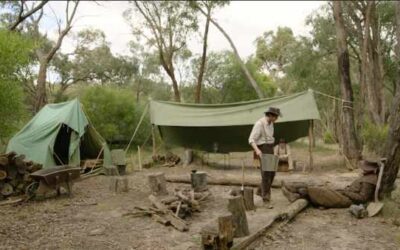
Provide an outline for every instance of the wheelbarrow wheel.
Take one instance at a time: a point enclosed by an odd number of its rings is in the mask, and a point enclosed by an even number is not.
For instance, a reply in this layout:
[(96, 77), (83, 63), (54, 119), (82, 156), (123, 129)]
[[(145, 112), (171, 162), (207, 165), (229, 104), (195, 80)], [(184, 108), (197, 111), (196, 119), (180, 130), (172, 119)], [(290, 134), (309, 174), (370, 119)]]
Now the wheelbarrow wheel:
[(25, 192), (28, 197), (29, 198), (30, 198), (34, 197), (39, 186), (39, 182), (34, 181), (25, 188)]

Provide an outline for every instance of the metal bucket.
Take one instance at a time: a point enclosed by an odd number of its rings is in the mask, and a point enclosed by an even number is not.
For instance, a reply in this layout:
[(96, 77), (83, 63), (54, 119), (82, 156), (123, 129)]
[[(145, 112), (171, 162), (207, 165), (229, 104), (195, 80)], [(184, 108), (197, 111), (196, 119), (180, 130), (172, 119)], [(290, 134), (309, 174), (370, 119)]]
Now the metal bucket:
[(269, 171), (276, 172), (278, 168), (279, 158), (279, 157), (272, 154), (262, 154), (261, 159), (261, 167), (263, 171)]

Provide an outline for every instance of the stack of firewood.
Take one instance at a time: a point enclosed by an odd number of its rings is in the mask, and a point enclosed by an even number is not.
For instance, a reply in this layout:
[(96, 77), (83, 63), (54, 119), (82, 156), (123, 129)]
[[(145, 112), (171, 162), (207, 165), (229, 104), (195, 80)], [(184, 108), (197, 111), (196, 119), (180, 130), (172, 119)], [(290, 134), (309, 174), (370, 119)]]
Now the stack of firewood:
[(164, 167), (172, 167), (176, 165), (181, 161), (180, 157), (175, 154), (169, 152), (165, 155), (154, 155), (152, 158), (154, 163), (160, 165)]
[(125, 214), (126, 215), (137, 217), (144, 216), (150, 216), (157, 222), (167, 226), (171, 225), (175, 228), (180, 231), (188, 231), (188, 225), (184, 219), (188, 218), (195, 212), (201, 212), (201, 203), (208, 198), (212, 194), (208, 191), (200, 192), (195, 192), (189, 188), (184, 188), (182, 189), (175, 189), (175, 194), (162, 197), (151, 195), (148, 197), (153, 207), (135, 207), (135, 211), (131, 211)]
[(42, 168), (41, 164), (36, 164), (31, 161), (26, 161), (24, 155), (17, 155), (14, 151), (9, 153), (0, 155), (0, 200), (10, 196), (15, 195), (23, 194), (27, 191), (27, 187), (31, 184), (33, 180), (28, 176), (32, 173)]

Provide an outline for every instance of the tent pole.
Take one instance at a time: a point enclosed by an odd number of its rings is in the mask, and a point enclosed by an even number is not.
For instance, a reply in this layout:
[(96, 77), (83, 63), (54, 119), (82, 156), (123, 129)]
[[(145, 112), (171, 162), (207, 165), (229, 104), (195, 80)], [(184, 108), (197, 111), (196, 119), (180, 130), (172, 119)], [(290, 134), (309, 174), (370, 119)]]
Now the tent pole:
[(309, 163), (310, 171), (314, 170), (313, 169), (313, 150), (312, 152), (314, 136), (313, 133), (313, 120), (310, 120), (309, 123)]
[(152, 135), (152, 156), (155, 157), (156, 153), (156, 146), (155, 133), (155, 129), (153, 124), (152, 127), (152, 131), (151, 129)]

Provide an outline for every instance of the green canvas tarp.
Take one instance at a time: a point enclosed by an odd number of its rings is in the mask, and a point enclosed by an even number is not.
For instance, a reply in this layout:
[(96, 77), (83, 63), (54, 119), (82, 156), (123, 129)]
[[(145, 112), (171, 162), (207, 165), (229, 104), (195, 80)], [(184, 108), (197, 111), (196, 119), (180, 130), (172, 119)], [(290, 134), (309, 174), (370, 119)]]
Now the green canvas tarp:
[(227, 104), (188, 104), (172, 102), (156, 101), (150, 101), (150, 111), (151, 121), (158, 129), (163, 141), (167, 144), (180, 146), (210, 152), (217, 152), (221, 153), (250, 151), (251, 148), (248, 143), (248, 138), (254, 123), (263, 116), (267, 108), (271, 106), (280, 108), (283, 116), (279, 118), (275, 126), (275, 137), (277, 142), (281, 137), (290, 142), (308, 135), (309, 125), (311, 120), (319, 120), (320, 117), (312, 89), (294, 95)]
[[(111, 157), (109, 149), (105, 141), (97, 132), (91, 124), (84, 113), (78, 100), (75, 99), (71, 101), (55, 104), (49, 104), (42, 108), (10, 141), (7, 148), (7, 152), (15, 151), (18, 154), (24, 154), (28, 160), (42, 164), (44, 168), (66, 164), (79, 166), (80, 160), (97, 158), (100, 152), (103, 159), (104, 165), (111, 165)], [(103, 153), (101, 151), (104, 146)]]

